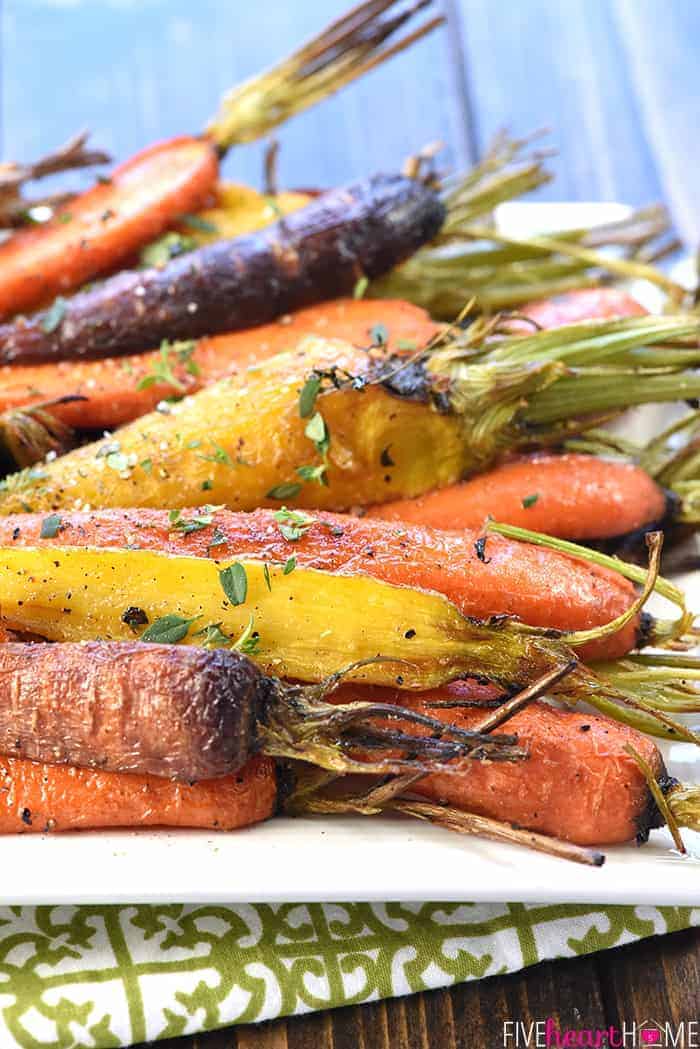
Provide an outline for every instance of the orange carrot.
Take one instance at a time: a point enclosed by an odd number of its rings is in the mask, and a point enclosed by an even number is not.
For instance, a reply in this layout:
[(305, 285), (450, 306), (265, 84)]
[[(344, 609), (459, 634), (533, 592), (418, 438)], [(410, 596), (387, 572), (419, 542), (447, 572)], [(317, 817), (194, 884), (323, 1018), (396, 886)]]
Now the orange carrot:
[[(544, 702), (534, 702), (507, 720), (495, 733), (514, 733), (529, 755), (525, 762), (472, 762), (464, 773), (432, 773), (411, 786), (411, 792), (472, 812), (583, 845), (621, 844), (638, 836), (643, 841), (649, 829), (662, 823), (640, 768), (624, 747), (630, 744), (644, 757), (662, 784), (665, 771), (660, 752), (650, 739), (630, 727), (601, 716), (556, 708)], [(373, 699), (380, 690), (383, 701), (396, 702), (466, 728), (472, 727), (489, 712), (478, 706), (441, 708), (432, 704), (458, 700), (480, 702), (493, 698), (496, 690), (461, 681), (437, 690), (408, 696), (395, 690), (343, 686), (331, 700), (340, 703), (358, 699)], [(406, 732), (414, 733), (414, 727), (406, 725)]]
[[(631, 583), (611, 571), (538, 546), (517, 542), (492, 533), (482, 545), (480, 531), (442, 531), (327, 513), (302, 515), (297, 540), (285, 539), (274, 511), (261, 509), (248, 514), (214, 509), (210, 524), (196, 524), (189, 530), (186, 522), (201, 516), (196, 510), (185, 511), (174, 525), (165, 510), (128, 509), (62, 513), (55, 538), (41, 538), (42, 515), (28, 514), (0, 518), (0, 545), (123, 547), (127, 545), (173, 553), (221, 559), (241, 557), (284, 563), (293, 554), (299, 565), (347, 574), (364, 573), (387, 582), (437, 591), (448, 597), (465, 615), (481, 618), (508, 613), (531, 625), (567, 630), (588, 629), (605, 624), (628, 609), (635, 596)], [(639, 619), (611, 637), (587, 645), (581, 652), (586, 658), (618, 659), (638, 644)]]
[(0, 317), (39, 306), (57, 294), (72, 290), (102, 273), (113, 269), (170, 226), (179, 216), (202, 206), (215, 185), (219, 167), (213, 145), (204, 139), (180, 137), (150, 146), (116, 169), (108, 182), (98, 184), (74, 199), (51, 221), (41, 226), (20, 231), (0, 246)]
[(133, 828), (151, 826), (232, 830), (265, 820), (274, 814), (277, 803), (277, 783), (274, 761), (265, 757), (254, 757), (239, 773), (190, 785), (154, 776), (107, 772), (63, 765), (54, 765), (3, 756), (0, 760), (0, 833), (17, 833), (78, 830), (101, 828)]
[[(537, 300), (526, 304), (517, 312), (533, 321), (542, 328), (550, 329), (591, 319), (603, 319), (617, 317), (639, 316), (648, 313), (637, 300), (624, 291), (613, 287), (600, 287), (580, 289), (564, 293), (549, 299)], [(516, 320), (513, 324), (513, 329), (527, 333), (532, 330), (531, 325)]]
[(161, 399), (186, 392), (190, 393), (233, 372), (291, 347), (305, 334), (335, 337), (363, 346), (371, 344), (373, 327), (381, 324), (386, 331), (390, 349), (398, 351), (409, 344), (420, 348), (439, 330), (424, 310), (401, 300), (364, 300), (340, 299), (298, 311), (269, 324), (239, 332), (200, 339), (193, 350), (178, 353), (177, 347), (167, 353), (167, 361), (179, 386), (160, 381), (138, 388), (148, 376), (157, 376), (162, 356), (158, 351), (87, 361), (66, 361), (33, 365), (0, 365), (0, 413), (71, 394), (88, 398), (84, 401), (52, 406), (51, 413), (65, 423), (79, 429), (112, 429), (152, 410)]
[(464, 482), (417, 497), (372, 507), (367, 512), (371, 517), (444, 529), (480, 528), (490, 514), (502, 522), (572, 540), (587, 541), (620, 537), (662, 522), (668, 513), (667, 495), (644, 470), (632, 464), (579, 454), (559, 455), (543, 453), (506, 463)]

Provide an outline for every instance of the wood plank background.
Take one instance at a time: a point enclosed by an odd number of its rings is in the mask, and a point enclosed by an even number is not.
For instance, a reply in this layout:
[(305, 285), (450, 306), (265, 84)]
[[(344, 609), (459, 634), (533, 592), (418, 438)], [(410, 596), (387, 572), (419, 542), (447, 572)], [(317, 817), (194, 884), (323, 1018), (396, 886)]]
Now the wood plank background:
[[(445, 162), (458, 169), (474, 161), (499, 126), (521, 134), (546, 125), (560, 153), (553, 163), (557, 181), (538, 192), (542, 200), (621, 200), (635, 205), (662, 199), (670, 205), (679, 231), (693, 247), (700, 241), (700, 199), (697, 66), (700, 47), (700, 1), (687, 0), (444, 0), (447, 28), (315, 110), (297, 118), (280, 132), (282, 181), (289, 186), (337, 184), (375, 170), (396, 168), (407, 155), (436, 137), (446, 142)], [(122, 159), (154, 139), (202, 128), (223, 90), (278, 59), (348, 6), (349, 0), (36, 0), (0, 0), (0, 143), (3, 158), (30, 159), (51, 148), (82, 127), (92, 128), (95, 142)], [(698, 1016), (700, 935), (682, 933), (584, 959), (543, 964), (524, 973), (400, 1000), (170, 1042), (169, 1049), (404, 1049), (490, 1049), (503, 1044), (501, 1020), (555, 1017), (564, 1025), (601, 1026), (654, 1016), (675, 1021)], [(259, 183), (263, 147), (253, 145), (234, 150), (225, 164), (229, 177)]]

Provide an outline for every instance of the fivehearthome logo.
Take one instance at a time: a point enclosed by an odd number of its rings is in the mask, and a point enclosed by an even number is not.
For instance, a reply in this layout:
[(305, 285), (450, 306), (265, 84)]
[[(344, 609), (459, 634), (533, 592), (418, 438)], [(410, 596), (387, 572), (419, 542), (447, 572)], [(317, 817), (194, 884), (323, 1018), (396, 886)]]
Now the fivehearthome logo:
[(619, 1026), (611, 1025), (605, 1028), (583, 1026), (572, 1028), (560, 1025), (552, 1016), (542, 1020), (526, 1021), (506, 1020), (503, 1024), (503, 1049), (649, 1049), (700, 1049), (700, 1018), (685, 1020), (677, 1024), (650, 1019), (640, 1022), (624, 1022)]

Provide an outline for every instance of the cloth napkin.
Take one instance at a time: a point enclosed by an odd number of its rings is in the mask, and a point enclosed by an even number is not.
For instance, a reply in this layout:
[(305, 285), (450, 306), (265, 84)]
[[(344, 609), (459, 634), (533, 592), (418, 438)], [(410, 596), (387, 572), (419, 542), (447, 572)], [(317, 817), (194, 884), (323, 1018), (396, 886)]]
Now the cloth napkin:
[(580, 955), (700, 924), (700, 908), (678, 907), (444, 903), (370, 903), (0, 907), (0, 1046), (4, 1049), (99, 1049), (194, 1033), (236, 1023), (244, 1023), (391, 997), (514, 971), (546, 959)]

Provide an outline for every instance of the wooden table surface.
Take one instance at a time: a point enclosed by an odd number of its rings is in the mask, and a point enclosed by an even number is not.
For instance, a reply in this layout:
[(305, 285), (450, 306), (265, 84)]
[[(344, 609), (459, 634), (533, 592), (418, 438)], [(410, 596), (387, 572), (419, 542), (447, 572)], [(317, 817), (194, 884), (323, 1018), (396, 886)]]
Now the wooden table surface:
[[(700, 44), (700, 2), (685, 0), (443, 0), (448, 28), (280, 131), (280, 175), (286, 185), (334, 185), (380, 168), (392, 169), (423, 144), (440, 138), (446, 143), (445, 162), (459, 168), (477, 159), (494, 131), (503, 125), (520, 134), (547, 125), (560, 155), (552, 161), (557, 181), (538, 192), (542, 200), (622, 200), (636, 205), (665, 199), (689, 245), (700, 241), (700, 137), (697, 133), (697, 61)], [(95, 141), (122, 158), (155, 138), (201, 128), (225, 88), (274, 61), (343, 10), (350, 0), (271, 0), (258, 4), (231, 0), (0, 0), (0, 131), (3, 158), (31, 159), (85, 125), (94, 131)], [(170, 1049), (395, 1049), (399, 1047), (486, 1049), (503, 1045), (502, 1021), (559, 1018), (562, 1026), (602, 1027), (654, 1017), (675, 1022), (698, 1017), (700, 933), (690, 931), (581, 959), (543, 964), (521, 973), (392, 1001), (162, 1043)], [(252, 145), (232, 152), (225, 173), (236, 179), (260, 182), (262, 146)]]

